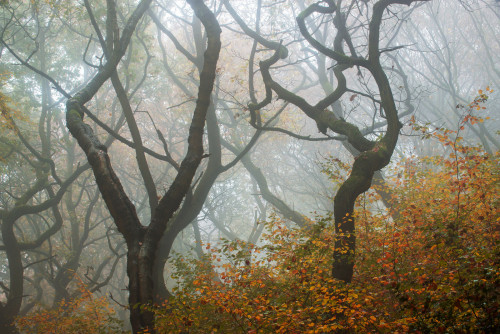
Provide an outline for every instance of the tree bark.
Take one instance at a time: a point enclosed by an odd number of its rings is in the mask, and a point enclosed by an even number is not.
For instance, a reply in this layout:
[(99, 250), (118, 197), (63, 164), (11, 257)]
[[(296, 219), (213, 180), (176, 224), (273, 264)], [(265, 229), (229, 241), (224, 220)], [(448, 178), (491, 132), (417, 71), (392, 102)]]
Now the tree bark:
[[(203, 24), (207, 33), (207, 47), (204, 55), (197, 100), (189, 131), (187, 152), (170, 187), (152, 210), (151, 222), (146, 228), (139, 220), (134, 206), (127, 196), (119, 179), (113, 169), (105, 146), (101, 144), (91, 127), (83, 122), (84, 104), (96, 94), (100, 86), (112, 76), (127, 47), (137, 23), (149, 6), (151, 0), (143, 0), (138, 6), (125, 25), (122, 37), (118, 36), (113, 2), (108, 2), (107, 35), (108, 42), (111, 38), (115, 43), (106, 43), (100, 35), (101, 44), (105, 50), (107, 62), (85, 88), (68, 100), (66, 116), (68, 128), (86, 155), (93, 170), (97, 185), (119, 231), (125, 239), (128, 248), (127, 257), (127, 273), (129, 280), (129, 300), (131, 325), (134, 333), (146, 331), (154, 334), (154, 314), (151, 309), (155, 290), (153, 276), (154, 263), (160, 240), (170, 220), (190, 188), (192, 180), (203, 156), (203, 134), (207, 112), (216, 75), (216, 68), (221, 46), (220, 37), (221, 30), (215, 16), (201, 0), (187, 0), (197, 16)], [(119, 88), (118, 82), (115, 77), (115, 86)], [(98, 26), (94, 23), (94, 27), (98, 32)], [(136, 136), (135, 140), (141, 140)]]
[[(315, 121), (320, 132), (326, 134), (328, 129), (345, 137), (351, 146), (361, 153), (357, 156), (348, 179), (342, 184), (335, 197), (334, 208), (336, 235), (332, 276), (345, 282), (352, 281), (355, 250), (355, 229), (353, 213), (355, 200), (362, 193), (370, 188), (374, 173), (388, 164), (394, 150), (401, 126), (389, 82), (380, 63), (380, 27), (385, 9), (392, 4), (404, 4), (409, 5), (415, 1), (429, 1), (427, 0), (381, 0), (375, 3), (369, 26), (367, 58), (358, 56), (345, 25), (345, 19), (340, 7), (332, 0), (327, 0), (309, 5), (297, 17), (297, 23), (302, 36), (316, 51), (334, 61), (336, 65), (332, 67), (338, 86), (324, 98), (314, 105), (309, 104), (305, 99), (289, 91), (273, 79), (269, 68), (280, 59), (284, 59), (288, 53), (283, 45), (269, 42), (248, 27), (235, 12), (227, 1), (224, 3), (229, 12), (235, 19), (245, 33), (260, 43), (274, 50), (274, 54), (269, 58), (260, 62), (262, 79), (266, 87), (266, 98), (259, 103), (252, 103), (248, 106), (253, 119), (255, 116), (255, 111), (270, 103), (273, 91), (278, 97), (298, 107), (307, 116)], [(378, 87), (380, 95), (380, 104), (385, 113), (387, 128), (385, 135), (379, 141), (373, 141), (364, 137), (364, 133), (355, 125), (343, 119), (328, 109), (348, 91), (344, 71), (355, 66), (367, 69), (372, 75)], [(333, 50), (312, 37), (306, 25), (306, 20), (313, 14), (334, 16), (334, 23), (337, 33), (334, 37)], [(349, 47), (350, 55), (346, 55), (343, 49), (344, 42)]]
[(4, 305), (0, 305), (0, 329), (2, 333), (18, 333), (13, 324), (15, 318), (18, 314), (21, 307), (23, 295), (23, 285), (24, 281), (23, 276), (23, 267), (22, 263), (21, 250), (13, 229), (16, 220), (5, 217), (2, 221), (1, 229), (3, 242), (5, 247), (6, 256), (8, 261), (10, 286), (7, 295), (7, 301)]

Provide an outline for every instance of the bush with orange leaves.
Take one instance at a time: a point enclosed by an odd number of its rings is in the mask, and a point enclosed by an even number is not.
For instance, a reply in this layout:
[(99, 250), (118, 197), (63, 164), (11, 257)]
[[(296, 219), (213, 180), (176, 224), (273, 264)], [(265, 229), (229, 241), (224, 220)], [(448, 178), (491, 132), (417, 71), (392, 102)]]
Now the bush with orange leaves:
[(123, 323), (115, 317), (115, 311), (110, 306), (105, 296), (97, 297), (87, 289), (81, 280), (78, 280), (79, 293), (78, 297), (61, 301), (57, 307), (52, 309), (45, 309), (41, 308), (37, 311), (17, 319), (16, 325), (21, 333), (51, 333), (55, 334), (64, 333), (124, 333), (123, 328)]
[[(491, 156), (472, 148), (462, 148), (466, 154), (460, 157), (415, 159), (410, 170), (400, 170), (397, 177), (390, 182), (393, 208), (378, 212), (373, 209), (379, 199), (374, 191), (361, 197), (356, 216), (358, 245), (354, 281), (347, 285), (330, 278), (334, 234), (330, 217), (319, 218), (307, 229), (290, 228), (276, 216), (268, 224), (265, 239), (259, 246), (227, 241), (217, 248), (208, 246), (204, 261), (176, 259), (179, 283), (175, 297), (163, 306), (156, 309), (159, 332), (180, 333), (186, 331), (190, 333), (324, 333), (341, 331), (367, 333), (371, 332), (394, 333), (418, 332), (491, 333), (500, 328), (500, 280), (499, 261), (500, 257), (499, 172), (499, 155)], [(460, 178), (456, 180), (456, 170), (449, 167), (458, 161)]]
[[(445, 157), (413, 158), (392, 166), (394, 178), (387, 180), (385, 193), (390, 194), (390, 207), (381, 207), (380, 197), (372, 190), (359, 198), (356, 212), (357, 240), (355, 275), (352, 283), (346, 284), (331, 279), (334, 231), (331, 216), (318, 217), (306, 229), (288, 228), (285, 222), (274, 215), (267, 224), (267, 233), (259, 245), (251, 245), (238, 241), (226, 241), (217, 247), (206, 245), (206, 256), (202, 261), (176, 258), (178, 286), (174, 297), (165, 304), (156, 308), (158, 331), (172, 333), (373, 333), (497, 333), (500, 329), (500, 220), (499, 185), (500, 154), (489, 155), (479, 148), (460, 145), (459, 131), (439, 129), (430, 134), (424, 133), (425, 138), (436, 138), (451, 154)], [(332, 159), (324, 164), (328, 175), (337, 179), (344, 174), (338, 172), (339, 160)], [(469, 116), (464, 122), (480, 118)]]

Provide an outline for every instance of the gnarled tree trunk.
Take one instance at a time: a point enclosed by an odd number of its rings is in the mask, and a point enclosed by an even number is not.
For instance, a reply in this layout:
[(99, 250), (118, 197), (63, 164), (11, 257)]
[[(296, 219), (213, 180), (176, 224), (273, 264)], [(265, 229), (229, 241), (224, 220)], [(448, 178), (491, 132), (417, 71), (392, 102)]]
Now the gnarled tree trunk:
[[(152, 214), (150, 223), (147, 227), (141, 224), (134, 206), (127, 196), (119, 179), (113, 169), (105, 146), (101, 144), (91, 128), (83, 122), (83, 115), (88, 112), (84, 105), (95, 95), (102, 84), (112, 76), (129, 43), (131, 37), (139, 20), (150, 5), (151, 0), (142, 0), (126, 23), (121, 36), (119, 35), (114, 5), (113, 1), (108, 2), (107, 32), (106, 41), (100, 35), (101, 45), (105, 51), (107, 62), (87, 85), (73, 97), (68, 99), (66, 116), (68, 128), (86, 155), (94, 173), (97, 185), (119, 231), (125, 239), (128, 248), (127, 257), (127, 273), (129, 280), (129, 295), (130, 317), (132, 328), (135, 333), (143, 331), (154, 333), (154, 313), (146, 307), (152, 306), (154, 288), (153, 271), (156, 254), (160, 240), (167, 227), (167, 223), (172, 217), (190, 188), (192, 180), (203, 156), (203, 134), (207, 112), (216, 74), (216, 67), (221, 46), (220, 37), (221, 30), (215, 16), (201, 0), (187, 0), (204, 26), (207, 33), (207, 46), (204, 56), (203, 67), (200, 73), (200, 81), (197, 101), (188, 135), (188, 150), (169, 189), (156, 204), (157, 198), (149, 198), (152, 204)], [(118, 78), (114, 77), (115, 88), (121, 88)], [(143, 160), (142, 170), (147, 169), (147, 161)], [(100, 30), (91, 16), (95, 30)], [(150, 197), (155, 195), (154, 191), (148, 193)]]

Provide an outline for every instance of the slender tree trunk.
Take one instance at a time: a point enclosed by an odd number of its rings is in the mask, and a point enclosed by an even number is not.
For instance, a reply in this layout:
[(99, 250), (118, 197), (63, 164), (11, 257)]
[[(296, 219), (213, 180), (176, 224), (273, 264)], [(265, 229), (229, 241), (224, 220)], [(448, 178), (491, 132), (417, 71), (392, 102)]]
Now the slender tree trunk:
[(13, 323), (21, 308), (23, 293), (23, 269), (21, 251), (13, 229), (15, 220), (6, 218), (1, 221), (2, 223), (1, 228), (2, 236), (9, 268), (9, 277), (10, 285), (7, 294), (7, 301), (4, 305), (0, 303), (0, 333), (4, 333), (9, 334), (18, 332)]
[(354, 164), (351, 174), (347, 180), (342, 184), (337, 193), (334, 200), (334, 207), (335, 229), (336, 235), (334, 249), (334, 260), (332, 274), (334, 278), (347, 282), (351, 282), (353, 274), (354, 261), (355, 255), (355, 246), (356, 238), (355, 233), (354, 208), (355, 202), (358, 196), (369, 189), (372, 181), (374, 171), (370, 168), (366, 166), (370, 162), (357, 159)]
[(158, 303), (164, 300), (166, 300), (173, 296), (171, 294), (168, 290), (165, 282), (164, 275), (164, 271), (166, 263), (168, 260), (177, 233), (174, 237), (173, 234), (168, 232), (164, 234), (160, 244), (157, 257), (153, 275), (154, 279), (155, 288), (154, 295), (154, 300)]

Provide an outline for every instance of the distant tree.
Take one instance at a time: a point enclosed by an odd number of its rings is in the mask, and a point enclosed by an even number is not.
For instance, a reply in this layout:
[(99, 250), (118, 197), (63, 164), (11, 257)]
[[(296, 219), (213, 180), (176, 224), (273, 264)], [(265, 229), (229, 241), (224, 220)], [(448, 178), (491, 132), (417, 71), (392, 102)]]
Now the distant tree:
[[(21, 96), (21, 101), (28, 101), (31, 97), (35, 102), (34, 115), (30, 115), (28, 104), (22, 104), (2, 92), (9, 85), (2, 80), (0, 98), (0, 158), (2, 178), (0, 184), (0, 207), (1, 237), (0, 252), (5, 255), (8, 266), (7, 274), (2, 279), (2, 289), (6, 296), (5, 302), (0, 302), (0, 331), (7, 333), (16, 332), (12, 322), (20, 312), (24, 313), (30, 310), (41, 298), (40, 278), (27, 275), (26, 268), (30, 267), (34, 268), (39, 262), (50, 262), (50, 256), (31, 256), (30, 252), (40, 250), (40, 246), (61, 230), (63, 220), (58, 206), (64, 195), (78, 177), (89, 168), (87, 164), (66, 170), (59, 165), (58, 160), (61, 156), (56, 153), (58, 144), (53, 137), (53, 131), (60, 131), (60, 117), (53, 108), (53, 99), (48, 80), (40, 77), (36, 78), (30, 77), (30, 84), (18, 84), (25, 89), (20, 95), (14, 90), (13, 97)], [(36, 39), (39, 50), (36, 59), (43, 71), (47, 71), (49, 55), (46, 51), (47, 39), (45, 33), (49, 31), (50, 25), (42, 27)], [(22, 308), (23, 300), (26, 296), (26, 282), (32, 283), (32, 291), (36, 292)], [(6, 25), (2, 33), (2, 44), (5, 49), (12, 50), (5, 40), (11, 37)], [(16, 20), (16, 16), (10, 12), (4, 19)]]
[[(401, 51), (400, 62), (403, 71), (413, 73), (414, 81), (419, 83), (422, 97), (417, 119), (424, 123), (440, 124), (454, 129), (459, 122), (461, 107), (467, 105), (479, 89), (489, 86), (497, 88), (500, 84), (500, 69), (497, 64), (500, 60), (500, 44), (494, 36), (500, 34), (500, 26), (498, 22), (498, 11), (487, 1), (446, 3), (442, 1), (436, 1), (415, 14), (400, 32), (400, 39), (403, 43), (416, 46)], [(481, 142), (487, 152), (492, 153), (500, 149), (500, 143), (495, 134), (498, 124), (495, 120), (473, 126), (469, 123), (464, 124), (468, 131), (462, 135), (468, 140)], [(499, 112), (496, 93), (490, 96), (487, 112), (491, 117)], [(435, 154), (431, 151), (437, 148), (426, 142), (424, 147), (417, 142), (418, 151), (422, 154)], [(418, 27), (425, 25), (428, 33), (423, 33)]]

